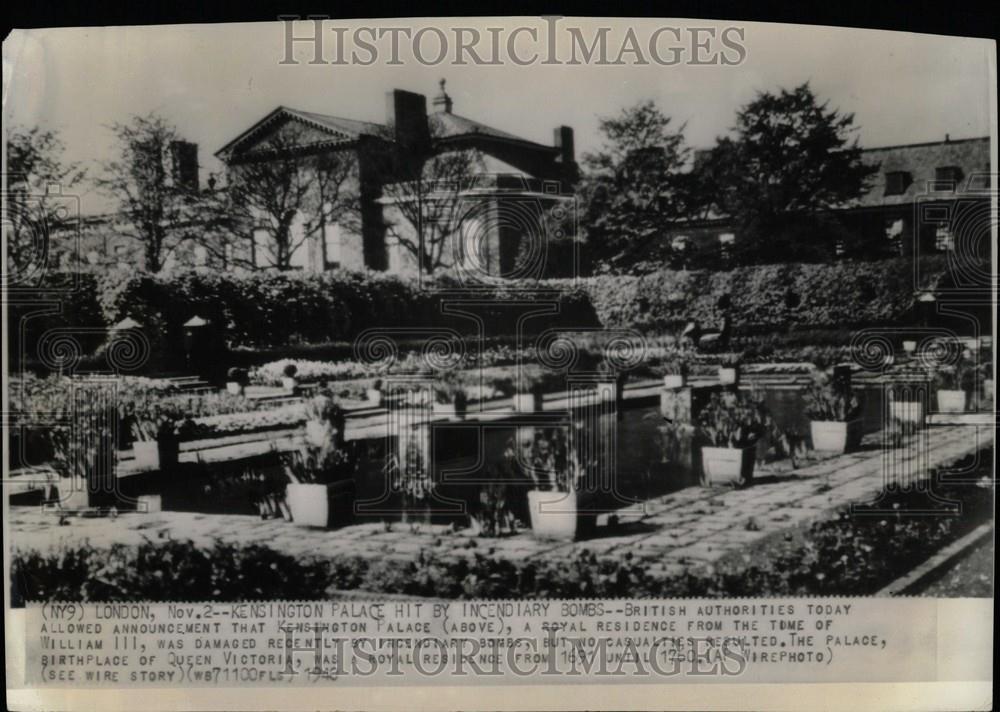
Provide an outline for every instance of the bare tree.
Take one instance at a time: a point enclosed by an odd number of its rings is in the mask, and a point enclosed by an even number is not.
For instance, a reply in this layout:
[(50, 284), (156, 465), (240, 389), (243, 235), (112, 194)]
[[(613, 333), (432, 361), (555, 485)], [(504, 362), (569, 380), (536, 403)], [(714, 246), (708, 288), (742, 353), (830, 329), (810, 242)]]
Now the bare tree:
[(105, 175), (96, 181), (96, 185), (118, 201), (120, 217), (133, 228), (126, 234), (142, 244), (146, 270), (157, 273), (181, 243), (200, 233), (191, 227), (199, 222), (200, 200), (197, 188), (177, 180), (171, 170), (172, 146), (182, 140), (177, 130), (160, 116), (150, 114), (145, 116), (135, 116), (127, 123), (114, 123), (111, 128), (118, 141), (118, 156), (103, 165)]
[[(356, 155), (350, 149), (310, 155), (307, 151), (307, 141), (303, 131), (294, 123), (289, 123), (273, 135), (250, 155), (230, 166), (228, 194), (234, 221), (251, 230), (264, 228), (270, 236), (265, 245), (257, 246), (266, 250), (266, 263), (279, 269), (289, 269), (294, 253), (327, 225), (348, 220), (359, 211), (358, 164)], [(300, 234), (293, 229), (298, 218), (304, 220)]]
[(365, 155), (367, 165), (382, 188), (381, 202), (388, 207), (383, 216), (383, 223), (387, 239), (401, 247), (413, 257), (420, 270), (429, 273), (448, 264), (447, 253), (475, 202), (469, 199), (467, 192), (474, 184), (476, 176), (484, 170), (483, 155), (475, 149), (457, 147), (452, 150), (440, 150), (441, 146), (432, 130), (430, 151), (424, 155), (415, 155), (396, 146), (390, 141), (376, 142)]
[(53, 202), (52, 188), (58, 186), (60, 196), (84, 179), (85, 171), (77, 164), (63, 161), (64, 146), (56, 133), (36, 126), (31, 128), (15, 127), (9, 130), (7, 142), (7, 189), (4, 196), (6, 221), (6, 279), (16, 281), (37, 265), (47, 252), (49, 236), (67, 220), (75, 216), (65, 214)]

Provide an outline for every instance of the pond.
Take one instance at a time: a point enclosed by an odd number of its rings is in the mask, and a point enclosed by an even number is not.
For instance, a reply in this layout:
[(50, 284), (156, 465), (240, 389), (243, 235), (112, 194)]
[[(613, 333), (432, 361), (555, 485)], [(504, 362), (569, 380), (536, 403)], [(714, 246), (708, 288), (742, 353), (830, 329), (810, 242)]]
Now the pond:
[[(612, 414), (600, 417), (587, 441), (601, 462), (611, 462), (601, 482), (601, 495), (592, 506), (599, 511), (610, 511), (700, 484), (692, 466), (665, 458), (660, 446), (658, 429), (663, 422), (657, 397), (629, 401), (617, 418)], [(485, 424), (468, 421), (436, 424), (433, 429), (434, 475), (437, 497), (430, 507), (433, 520), (464, 522), (469, 512), (478, 508), (484, 486), (501, 478), (498, 467), (513, 438), (532, 438), (533, 428), (554, 422), (548, 411), (533, 425), (517, 426), (507, 422)], [(162, 494), (164, 509), (213, 513), (257, 514), (252, 496), (259, 483), (248, 475), (248, 468), (280, 475), (273, 455), (248, 463), (210, 466), (210, 472), (195, 467), (185, 476), (143, 478), (142, 492)], [(400, 519), (400, 497), (389, 495), (385, 472), (386, 444), (385, 438), (364, 441), (361, 471), (357, 484), (357, 497), (361, 507), (360, 520)], [(802, 391), (789, 387), (758, 389), (778, 427), (808, 440), (809, 428)], [(528, 521), (525, 492), (533, 487), (527, 477), (504, 480), (509, 508), (523, 521)], [(881, 426), (883, 401), (880, 387), (871, 388), (863, 392), (865, 432), (877, 431)]]

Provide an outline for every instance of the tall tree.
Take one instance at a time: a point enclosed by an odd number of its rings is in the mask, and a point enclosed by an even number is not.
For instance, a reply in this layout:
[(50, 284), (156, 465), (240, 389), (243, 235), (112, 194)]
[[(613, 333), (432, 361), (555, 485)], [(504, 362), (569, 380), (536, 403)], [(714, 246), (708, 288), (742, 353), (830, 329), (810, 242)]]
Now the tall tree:
[(598, 124), (605, 141), (600, 150), (584, 156), (584, 175), (580, 190), (585, 207), (582, 221), (590, 254), (599, 269), (615, 271), (626, 270), (637, 261), (648, 258), (652, 247), (660, 247), (658, 238), (676, 221), (686, 216), (688, 197), (684, 184), (683, 169), (690, 150), (684, 146), (683, 126), (675, 132), (671, 127), (672, 120), (661, 111), (652, 100), (645, 100), (612, 117), (602, 118)]
[(58, 188), (58, 194), (64, 196), (85, 177), (85, 172), (77, 163), (63, 161), (64, 146), (57, 133), (37, 127), (14, 127), (9, 130), (7, 141), (7, 191), (5, 195), (5, 219), (6, 265), (5, 283), (12, 284), (27, 280), (32, 273), (45, 267), (48, 252), (50, 235), (67, 221), (79, 216), (65, 214), (52, 189)]
[(182, 140), (175, 127), (156, 114), (136, 116), (126, 123), (114, 123), (111, 128), (117, 140), (118, 156), (103, 164), (104, 175), (97, 180), (97, 185), (118, 202), (120, 217), (132, 228), (127, 234), (142, 244), (146, 269), (151, 272), (159, 272), (168, 258), (183, 241), (199, 232), (190, 228), (198, 220), (199, 194), (195, 187), (177, 179), (172, 167), (174, 159), (173, 146)]
[(229, 169), (229, 208), (233, 213), (234, 229), (265, 229), (269, 240), (256, 242), (256, 249), (264, 249), (264, 265), (281, 269), (288, 269), (295, 254), (327, 225), (351, 222), (359, 210), (359, 179), (357, 158), (350, 150), (309, 155), (305, 148), (309, 142), (303, 128), (294, 122), (289, 122), (256, 147), (252, 155), (243, 157)]
[(864, 164), (857, 140), (853, 114), (841, 112), (818, 100), (806, 82), (790, 91), (782, 89), (777, 93), (763, 92), (738, 112), (733, 137), (720, 138), (705, 168), (715, 186), (713, 192), (718, 208), (733, 218), (738, 232), (733, 254), (744, 260), (767, 262), (799, 258), (822, 258), (830, 253), (830, 241), (838, 232), (838, 226), (821, 211), (841, 205), (863, 194), (869, 178), (878, 168)]

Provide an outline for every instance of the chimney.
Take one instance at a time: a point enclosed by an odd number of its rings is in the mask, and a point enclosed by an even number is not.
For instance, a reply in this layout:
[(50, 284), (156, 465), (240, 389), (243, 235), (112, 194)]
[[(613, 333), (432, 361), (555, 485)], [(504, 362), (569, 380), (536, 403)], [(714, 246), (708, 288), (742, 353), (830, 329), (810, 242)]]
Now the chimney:
[(554, 131), (554, 145), (559, 151), (559, 161), (565, 165), (573, 165), (575, 159), (574, 132), (572, 128), (567, 126), (559, 126)]
[(946, 133), (945, 136), (945, 143), (949, 143), (950, 141), (950, 134)]
[(430, 140), (427, 116), (426, 99), (424, 95), (397, 89), (387, 93), (387, 123), (393, 128), (396, 141), (405, 149), (421, 151), (429, 146)]
[(171, 174), (174, 185), (192, 192), (198, 192), (199, 186), (198, 144), (179, 140), (170, 142)]
[(445, 88), (446, 81), (443, 77), (439, 82), (440, 92), (433, 100), (432, 104), (437, 112), (452, 113), (453, 102), (450, 96), (446, 93)]

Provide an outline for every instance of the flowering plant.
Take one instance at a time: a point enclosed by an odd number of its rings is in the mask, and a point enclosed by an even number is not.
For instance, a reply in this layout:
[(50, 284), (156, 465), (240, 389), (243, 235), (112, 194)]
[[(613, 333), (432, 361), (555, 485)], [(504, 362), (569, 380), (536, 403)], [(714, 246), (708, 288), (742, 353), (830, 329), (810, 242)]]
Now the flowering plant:
[(976, 366), (973, 360), (964, 355), (953, 365), (943, 365), (934, 369), (931, 374), (935, 390), (962, 390), (967, 392), (972, 390), (976, 382)]
[(533, 439), (522, 443), (523, 457), (522, 461), (528, 463), (527, 472), (533, 482), (535, 489), (570, 492), (578, 488), (586, 473), (586, 468), (572, 448), (569, 439), (567, 429), (563, 427), (538, 428)]
[(830, 377), (823, 374), (817, 374), (812, 384), (805, 394), (805, 414), (813, 421), (825, 421), (848, 422), (860, 417), (863, 405), (857, 396), (849, 386), (838, 388)]
[(698, 426), (700, 434), (709, 446), (727, 448), (742, 448), (754, 445), (766, 431), (768, 426), (767, 410), (763, 402), (743, 393), (725, 392), (717, 392), (712, 394), (708, 402), (698, 415)]
[(359, 460), (353, 448), (324, 446), (320, 447), (305, 447), (282, 455), (281, 460), (282, 467), (289, 481), (296, 484), (326, 484), (353, 478), (359, 469)]

